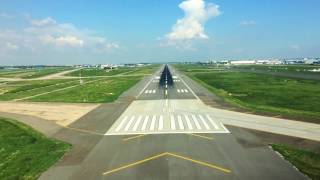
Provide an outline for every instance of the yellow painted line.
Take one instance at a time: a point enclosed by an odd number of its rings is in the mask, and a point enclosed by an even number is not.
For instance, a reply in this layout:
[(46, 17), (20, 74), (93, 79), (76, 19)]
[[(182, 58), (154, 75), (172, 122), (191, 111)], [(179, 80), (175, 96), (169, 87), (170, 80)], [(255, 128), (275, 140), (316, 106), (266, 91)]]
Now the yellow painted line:
[(185, 160), (198, 164), (211, 168), (216, 169), (222, 171), (226, 173), (231, 173), (231, 170), (211, 164), (210, 164), (206, 162), (195, 160), (188, 157), (186, 157), (172, 153), (166, 152), (158, 155), (153, 156), (139, 161), (132, 163), (116, 168), (109, 171), (104, 172), (103, 175), (107, 175), (124, 169), (129, 168), (133, 166), (135, 166), (146, 162), (149, 161), (165, 156), (172, 156), (181, 159)]
[(121, 170), (124, 169), (140, 164), (145, 162), (150, 161), (154, 159), (159, 158), (163, 156), (167, 155), (167, 153), (162, 153), (158, 155), (157, 155), (141, 160), (127, 165), (111, 170), (104, 173), (103, 174), (103, 175), (107, 175)]
[(190, 158), (175, 154), (171, 153), (167, 153), (167, 155), (168, 155), (182, 159), (198, 164), (208, 167), (222, 171), (227, 173), (231, 173), (231, 170), (227, 169), (214, 165), (204, 162), (196, 160)]
[(139, 135), (127, 138), (123, 139), (123, 141), (127, 141), (138, 138), (145, 136), (147, 135), (145, 134), (141, 134), (143, 135)]
[(76, 131), (87, 133), (91, 134), (104, 136), (104, 134), (92, 131), (83, 129), (74, 128), (68, 127), (64, 127), (64, 128)]
[(206, 136), (195, 134), (188, 134), (188, 135), (197, 137), (206, 139), (211, 140), (215, 139), (214, 138)]

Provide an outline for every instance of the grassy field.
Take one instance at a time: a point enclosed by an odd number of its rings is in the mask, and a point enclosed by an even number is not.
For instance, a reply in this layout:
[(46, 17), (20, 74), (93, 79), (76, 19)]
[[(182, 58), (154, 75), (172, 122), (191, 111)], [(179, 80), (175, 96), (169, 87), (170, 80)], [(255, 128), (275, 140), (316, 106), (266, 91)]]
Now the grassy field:
[(76, 77), (80, 76), (80, 73), (82, 77), (97, 76), (111, 76), (123, 74), (128, 75), (139, 75), (152, 74), (158, 67), (159, 69), (159, 65), (148, 65), (150, 66), (138, 67), (131, 67), (133, 68), (126, 67), (122, 67), (117, 69), (107, 70), (100, 69), (94, 68), (80, 69), (82, 70), (77, 71), (67, 74), (67, 76), (76, 76)]
[(49, 75), (72, 69), (71, 67), (48, 67), (48, 68), (30, 69), (23, 69), (5, 70), (0, 70), (0, 77), (13, 78), (19, 78), (26, 79), (37, 78)]
[(136, 76), (131, 77), (116, 77), (104, 78), (100, 80), (90, 83), (79, 86), (75, 88), (72, 88), (57, 92), (52, 93), (45, 95), (43, 95), (29, 99), (26, 101), (47, 102), (61, 102), (92, 103), (96, 103), (111, 102), (115, 100), (125, 91), (141, 80), (142, 77)]
[(134, 70), (136, 69), (128, 68), (123, 68), (108, 70), (96, 69), (92, 69), (86, 68), (88, 69), (83, 69), (76, 71), (73, 72), (66, 75), (67, 76), (72, 76), (79, 77), (81, 73), (82, 78), (83, 77), (96, 76), (111, 76), (118, 75), (120, 74), (129, 72)]
[(135, 70), (127, 73), (126, 75), (140, 75), (153, 74), (158, 68), (159, 70), (160, 65), (158, 64), (152, 64), (154, 65), (150, 65), (142, 67), (135, 68)]
[[(74, 85), (79, 84), (79, 80), (37, 80), (35, 81), (19, 81), (9, 82), (5, 84), (0, 85), (0, 100), (11, 100), (23, 98), (31, 96), (38, 94), (47, 92), (66, 87)], [(88, 82), (89, 79), (84, 80)]]
[(268, 75), (251, 73), (231, 72), (225, 72), (221, 73), (199, 73), (191, 75), (195, 78), (206, 84), (212, 92), (222, 97), (227, 101), (233, 104), (258, 112), (271, 112), (295, 118), (307, 118), (315, 122), (320, 123), (320, 93), (320, 82), (312, 80), (305, 80), (289, 78), (279, 77)]
[(320, 72), (312, 72), (309, 70), (320, 69), (320, 65), (234, 65), (230, 66), (226, 65), (218, 65), (214, 64), (210, 65), (192, 64), (176, 64), (178, 65), (174, 65), (180, 70), (186, 72), (205, 72), (226, 71), (245, 71), (252, 72), (256, 71), (270, 73), (285, 73), (289, 74), (291, 73), (303, 75), (305, 74), (319, 76)]
[(43, 135), (35, 131), (31, 128), (18, 122), (13, 120), (0, 117), (0, 179), (4, 180), (23, 179), (37, 179), (41, 174), (56, 162), (69, 150), (71, 146), (62, 142), (44, 137)]
[[(191, 65), (176, 65), (176, 67), (206, 87), (215, 94), (223, 98), (227, 102), (250, 111), (263, 113), (267, 112), (276, 115), (281, 115), (288, 118), (293, 118), (311, 122), (320, 123), (320, 81), (316, 80), (311, 80), (274, 76), (266, 74), (247, 72), (239, 72), (228, 69), (223, 70), (224, 67), (220, 68), (215, 66)], [(201, 71), (197, 71), (197, 69), (204, 69)]]
[(287, 160), (300, 170), (301, 172), (305, 174), (312, 179), (316, 180), (320, 180), (320, 154), (315, 153), (290, 147), (285, 145), (274, 144), (272, 145), (271, 145), (274, 150), (278, 152)]
[(232, 69), (236, 69), (253, 70), (257, 70), (273, 72), (289, 72), (302, 73), (319, 74), (320, 76), (320, 72), (310, 72), (310, 70), (316, 69), (320, 69), (320, 66), (318, 65), (243, 65), (239, 66), (232, 66)]

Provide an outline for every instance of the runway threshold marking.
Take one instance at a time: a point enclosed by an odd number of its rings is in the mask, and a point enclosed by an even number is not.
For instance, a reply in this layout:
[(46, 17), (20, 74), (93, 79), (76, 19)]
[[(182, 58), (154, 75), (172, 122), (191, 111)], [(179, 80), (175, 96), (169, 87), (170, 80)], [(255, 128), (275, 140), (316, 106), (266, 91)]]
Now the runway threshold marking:
[(192, 162), (193, 163), (207, 167), (227, 173), (231, 173), (231, 170), (215, 165), (211, 164), (207, 162), (202, 161), (193, 159), (189, 157), (186, 157), (178, 154), (167, 152), (165, 152), (160, 154), (146, 158), (142, 160), (125, 165), (105, 172), (101, 175), (108, 175), (112, 173), (138, 165), (155, 159), (166, 156), (169, 156)]

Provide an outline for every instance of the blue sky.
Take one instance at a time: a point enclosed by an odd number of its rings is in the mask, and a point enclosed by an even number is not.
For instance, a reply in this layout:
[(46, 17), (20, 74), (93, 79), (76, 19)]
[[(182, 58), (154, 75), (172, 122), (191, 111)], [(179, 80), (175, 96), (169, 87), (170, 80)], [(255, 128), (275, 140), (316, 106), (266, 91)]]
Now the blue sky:
[(92, 0), (48, 0), (44, 1), (28, 0), (1, 0), (0, 5), (0, 65), (19, 64), (59, 64), (146, 62), (191, 61), (214, 59), (222, 60), (229, 59), (304, 57), (319, 57), (320, 47), (320, 10), (320, 0), (214, 0), (159, 0), (154, 1), (142, 0), (108, 0), (104, 1)]

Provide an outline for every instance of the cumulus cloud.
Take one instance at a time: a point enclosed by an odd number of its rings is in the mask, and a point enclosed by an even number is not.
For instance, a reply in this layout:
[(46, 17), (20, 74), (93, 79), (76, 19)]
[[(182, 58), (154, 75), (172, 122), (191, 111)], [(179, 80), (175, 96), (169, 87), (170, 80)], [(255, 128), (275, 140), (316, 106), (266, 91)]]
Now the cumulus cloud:
[(70, 23), (61, 23), (50, 17), (42, 19), (32, 19), (30, 15), (27, 19), (29, 23), (22, 30), (18, 29), (14, 30), (0, 30), (0, 53), (10, 53), (9, 49), (14, 50), (30, 50), (34, 52), (41, 52), (42, 50), (51, 51), (57, 50), (66, 51), (70, 50), (71, 51), (76, 48), (85, 52), (106, 52), (114, 50), (119, 48), (119, 45), (117, 43), (108, 41), (106, 38), (97, 35), (93, 32), (87, 29), (81, 29)]
[(299, 51), (301, 48), (299, 45), (295, 44), (291, 45), (290, 44), (290, 48), (296, 51)]
[(34, 26), (44, 26), (55, 25), (57, 23), (56, 20), (52, 19), (54, 18), (48, 17), (47, 18), (38, 20), (34, 19), (31, 19), (31, 24)]
[(221, 13), (219, 9), (219, 6), (212, 3), (207, 3), (203, 0), (186, 0), (179, 4), (179, 8), (183, 10), (185, 14), (183, 18), (177, 20), (177, 21), (173, 26), (171, 32), (165, 35), (165, 39), (168, 45), (176, 45), (180, 43), (183, 43), (185, 47), (190, 47), (191, 40), (196, 39), (208, 39), (209, 37), (205, 33), (204, 26), (207, 21), (211, 18), (219, 16)]
[(215, 17), (219, 16), (221, 13), (219, 6), (212, 3), (207, 3), (203, 0), (186, 0), (179, 4), (179, 8), (184, 11), (184, 17), (178, 19), (176, 23), (172, 27), (171, 32), (165, 35), (164, 38), (160, 38), (161, 41), (160, 44), (161, 47), (168, 46), (174, 46), (178, 49), (196, 50), (193, 46), (193, 41), (201, 39), (209, 39), (209, 36), (205, 32), (205, 25), (208, 20)]
[(14, 16), (10, 14), (3, 12), (1, 13), (0, 14), (0, 18), (6, 19), (10, 19), (14, 18)]
[(50, 35), (45, 36), (41, 37), (42, 41), (49, 44), (53, 44), (57, 46), (63, 47), (67, 46), (76, 47), (82, 47), (84, 43), (84, 41), (75, 36), (64, 36), (54, 37)]
[(7, 42), (6, 45), (7, 49), (10, 50), (17, 50), (19, 47), (17, 45), (10, 42)]
[(250, 26), (258, 24), (255, 22), (257, 21), (252, 20), (244, 20), (240, 22), (240, 25), (243, 26)]

